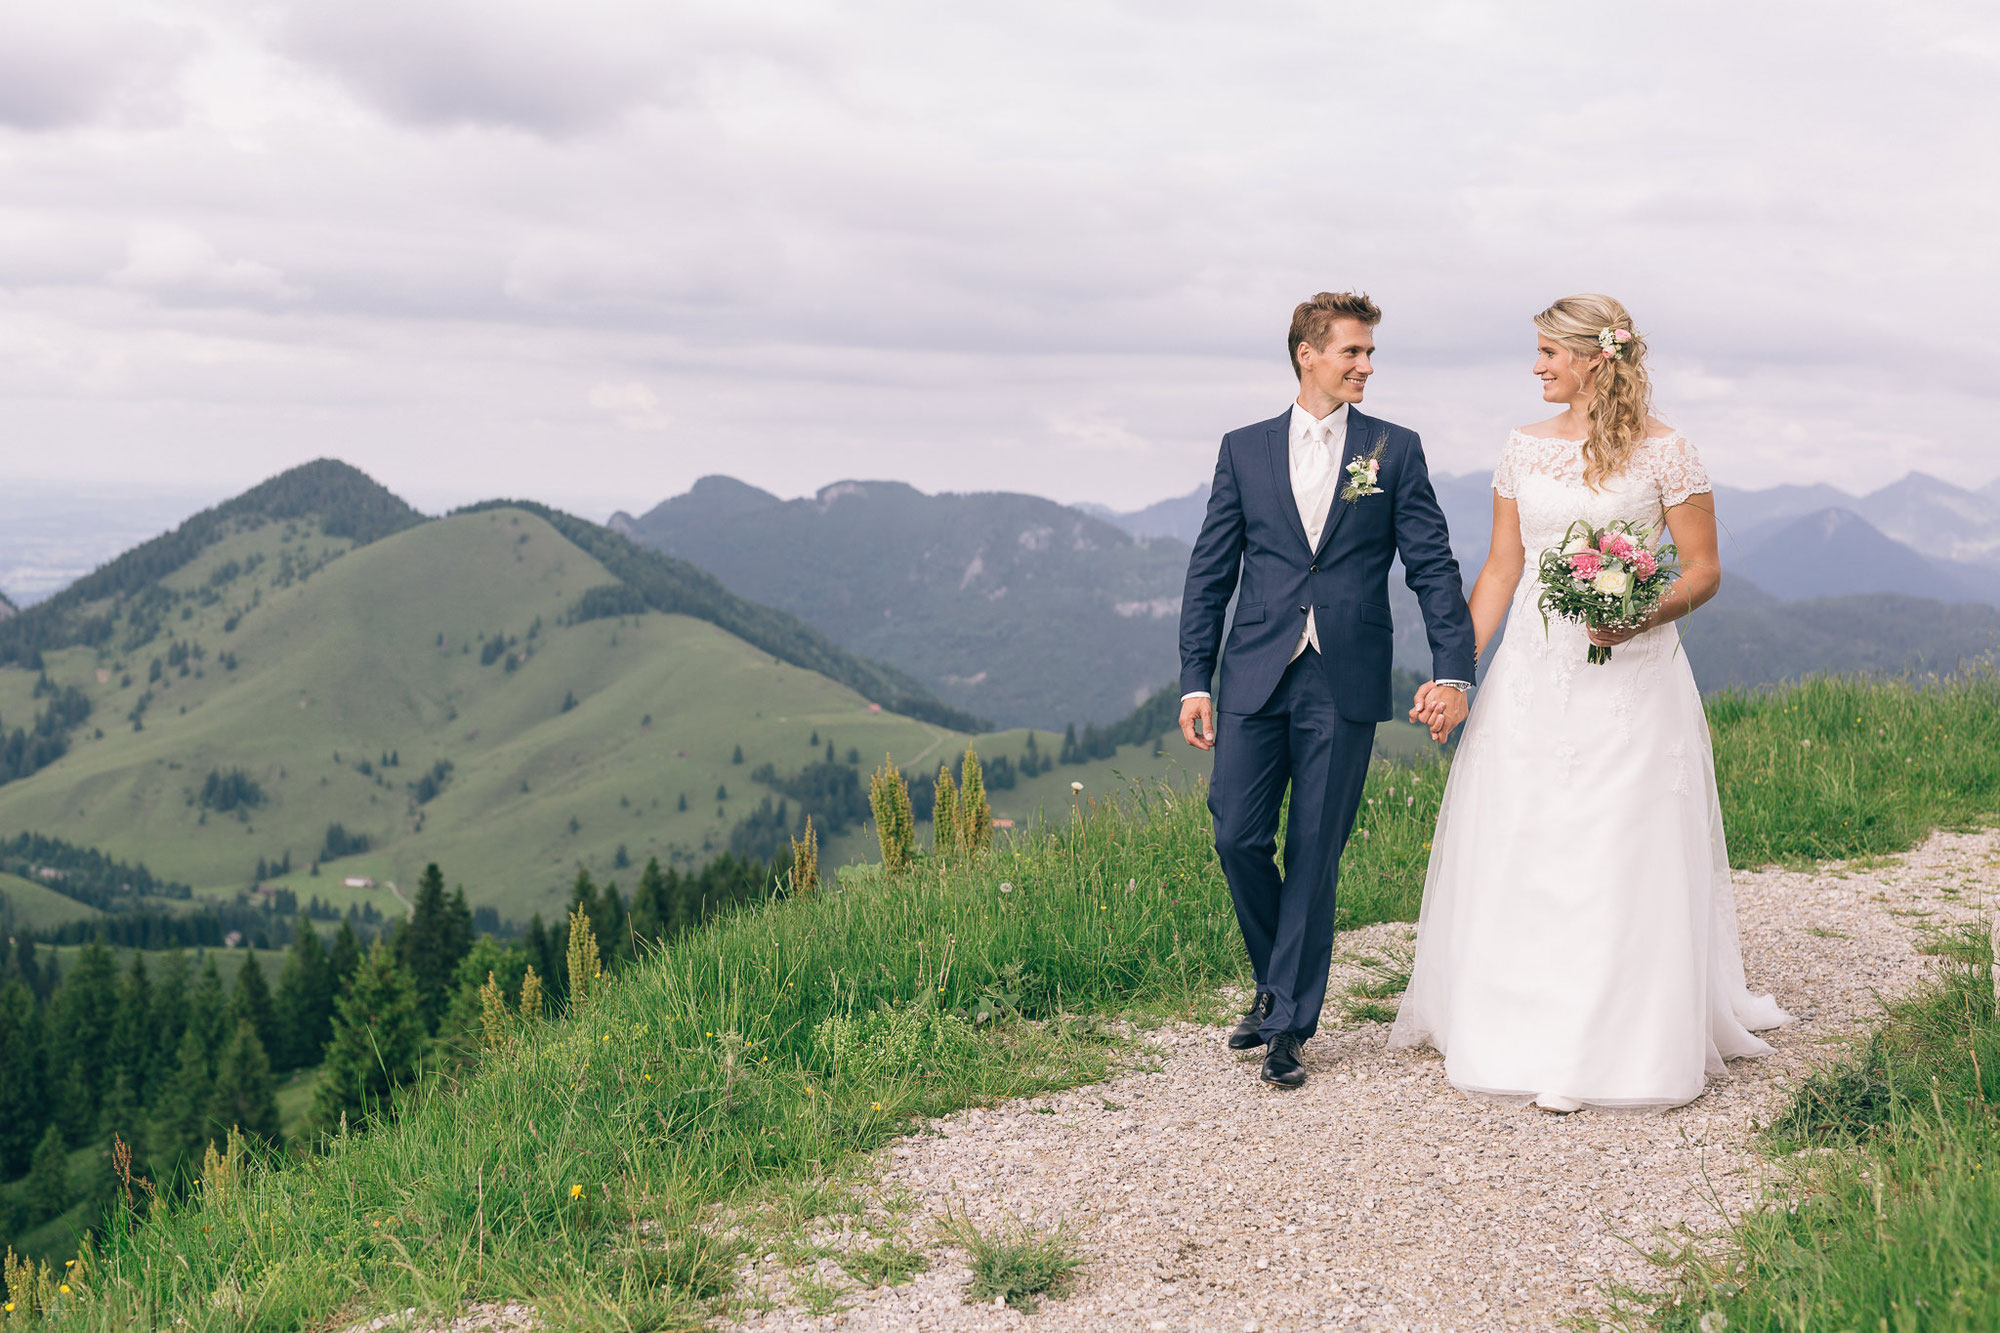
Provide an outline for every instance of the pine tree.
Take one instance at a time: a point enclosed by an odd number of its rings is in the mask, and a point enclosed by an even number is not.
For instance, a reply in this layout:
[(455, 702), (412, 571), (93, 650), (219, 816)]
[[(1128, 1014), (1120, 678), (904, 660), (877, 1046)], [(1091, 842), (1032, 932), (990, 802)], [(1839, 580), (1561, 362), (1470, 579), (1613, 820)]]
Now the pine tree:
[(281, 1143), (279, 1115), (274, 1097), (272, 1075), (267, 1053), (251, 1021), (240, 1017), (218, 1063), (216, 1079), (206, 1112), (211, 1126), (233, 1128), (274, 1148)]
[(731, 764), (740, 765), (744, 762), (744, 756), (742, 748), (739, 744), (734, 747)]
[(190, 978), (190, 963), (185, 952), (177, 948), (168, 952), (160, 964), (154, 986), (152, 1031), (154, 1039), (143, 1082), (144, 1102), (149, 1108), (156, 1102), (160, 1089), (174, 1074), (179, 1046), (188, 1020)]
[(634, 955), (629, 913), (624, 899), (614, 882), (607, 882), (600, 900), (600, 911), (593, 921), (593, 926), (602, 944), (605, 963), (628, 960)]
[(142, 1138), (145, 1127), (139, 1103), (132, 1090), (127, 1071), (120, 1069), (115, 1071), (105, 1093), (99, 1114), (97, 1138), (107, 1140), (114, 1135), (121, 1137), (129, 1143)]
[(228, 1004), (214, 954), (205, 955), (203, 966), (189, 992), (187, 1027), (196, 1032), (201, 1043), (207, 1065), (211, 1073), (216, 1059), (226, 1041), (231, 1024), (228, 1015)]
[(826, 744), (825, 757), (825, 762), (830, 764), (836, 762), (836, 754), (834, 742), (829, 738)]
[(936, 780), (932, 819), (933, 823), (933, 852), (938, 855), (949, 856), (956, 852), (959, 827), (957, 793), (948, 764), (941, 767)]
[(678, 796), (677, 812), (685, 812), (688, 808), (688, 802), (684, 792)]
[(961, 767), (962, 782), (958, 798), (959, 844), (961, 851), (975, 853), (985, 850), (991, 843), (992, 830), (990, 805), (986, 796), (981, 763), (975, 751), (969, 748), (965, 754)]
[(198, 1161), (209, 1139), (210, 1127), (206, 1115), (213, 1084), (213, 1067), (198, 1030), (189, 1023), (179, 1046), (174, 1071), (161, 1085), (147, 1142), (148, 1155), (158, 1170), (163, 1183), (182, 1181), (191, 1176), (190, 1166)]
[(641, 943), (666, 940), (674, 927), (675, 909), (668, 873), (663, 871), (656, 856), (649, 859), (642, 872), (631, 906), (630, 925), (632, 935)]
[(81, 951), (71, 972), (49, 1003), (45, 1038), (47, 1049), (45, 1067), (54, 1077), (59, 1103), (57, 1111), (71, 1147), (80, 1147), (95, 1134), (98, 1105), (112, 1061), (112, 1037), (116, 1022), (119, 978), (114, 957), (101, 941), (93, 941)]
[(309, 920), (301, 917), (281, 973), (275, 1005), (279, 1021), (280, 1040), (271, 1050), (274, 1068), (288, 1070), (318, 1064), (330, 1034), (333, 998), (333, 980), (329, 958)]
[(913, 861), (915, 846), (914, 829), (907, 783), (886, 752), (884, 762), (870, 778), (870, 802), (885, 868), (890, 873), (899, 872)]
[(344, 918), (328, 950), (328, 964), (333, 992), (337, 995), (345, 991), (365, 955), (351, 920)]
[(28, 1169), (34, 1146), (47, 1120), (42, 1086), (40, 1025), (32, 994), (18, 977), (0, 985), (0, 1180), (12, 1180)]
[(453, 973), (470, 945), (470, 915), (460, 890), (455, 901), (446, 899), (441, 868), (434, 861), (425, 868), (409, 920), (395, 936), (397, 960), (416, 985), (420, 1012), (427, 1031), (435, 1032), (451, 995)]
[(112, 1038), (113, 1077), (124, 1075), (127, 1092), (135, 1103), (142, 1103), (146, 1095), (146, 1079), (154, 1064), (157, 1020), (153, 991), (143, 953), (135, 951), (131, 963), (120, 984)]
[(313, 1122), (322, 1132), (335, 1132), (344, 1116), (357, 1129), (365, 1120), (387, 1114), (393, 1090), (416, 1075), (425, 1039), (415, 986), (379, 939), (370, 949), (337, 1005), (332, 1038), (314, 1103)]
[(31, 1225), (38, 1225), (60, 1215), (69, 1207), (71, 1200), (67, 1166), (68, 1151), (59, 1128), (50, 1123), (34, 1152), (24, 1190)]
[(241, 1020), (250, 1022), (266, 1054), (280, 1045), (282, 1030), (270, 990), (259, 961), (253, 953), (246, 953), (238, 971), (229, 1009), (230, 1027)]

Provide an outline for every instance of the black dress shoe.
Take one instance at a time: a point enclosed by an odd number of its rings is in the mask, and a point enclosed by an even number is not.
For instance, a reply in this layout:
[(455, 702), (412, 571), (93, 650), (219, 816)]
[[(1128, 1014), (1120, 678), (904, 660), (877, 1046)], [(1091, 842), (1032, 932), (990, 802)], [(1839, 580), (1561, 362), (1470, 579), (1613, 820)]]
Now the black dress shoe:
[(1293, 1089), (1300, 1086), (1307, 1080), (1301, 1057), (1303, 1040), (1296, 1033), (1282, 1032), (1272, 1039), (1260, 1073), (1261, 1082)]
[(1232, 1050), (1249, 1050), (1265, 1044), (1265, 1039), (1260, 1033), (1261, 1024), (1271, 1014), (1275, 998), (1268, 992), (1258, 992), (1255, 997), (1253, 1003), (1230, 1032), (1227, 1039), (1227, 1047)]

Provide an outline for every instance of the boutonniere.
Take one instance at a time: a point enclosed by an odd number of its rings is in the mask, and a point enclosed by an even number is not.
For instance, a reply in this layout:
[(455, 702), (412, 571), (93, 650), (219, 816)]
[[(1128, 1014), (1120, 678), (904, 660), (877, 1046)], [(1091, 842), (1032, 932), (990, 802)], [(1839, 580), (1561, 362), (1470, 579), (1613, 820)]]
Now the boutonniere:
[(1387, 437), (1385, 432), (1378, 436), (1372, 451), (1347, 465), (1348, 482), (1339, 495), (1344, 502), (1352, 503), (1383, 492), (1377, 483), (1380, 459), (1386, 445)]

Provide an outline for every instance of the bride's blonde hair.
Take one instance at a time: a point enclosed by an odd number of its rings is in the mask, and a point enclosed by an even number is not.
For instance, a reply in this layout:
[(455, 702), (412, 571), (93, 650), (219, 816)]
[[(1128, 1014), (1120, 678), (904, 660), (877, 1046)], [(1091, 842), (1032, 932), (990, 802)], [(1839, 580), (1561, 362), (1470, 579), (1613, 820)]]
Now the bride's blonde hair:
[[(1589, 431), (1583, 447), (1585, 463), (1584, 481), (1593, 488), (1622, 471), (1639, 441), (1645, 437), (1651, 410), (1651, 385), (1645, 365), (1646, 345), (1623, 304), (1602, 294), (1579, 294), (1560, 299), (1534, 318), (1534, 326), (1581, 361), (1596, 366), (1587, 411)], [(1616, 356), (1607, 351), (1606, 336), (1616, 345)]]

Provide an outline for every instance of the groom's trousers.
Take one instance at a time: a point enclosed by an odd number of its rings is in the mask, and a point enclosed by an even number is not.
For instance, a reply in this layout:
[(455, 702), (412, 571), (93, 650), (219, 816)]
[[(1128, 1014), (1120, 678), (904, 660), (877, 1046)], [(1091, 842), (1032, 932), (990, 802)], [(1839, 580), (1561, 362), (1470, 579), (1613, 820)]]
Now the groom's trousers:
[[(1266, 1040), (1286, 1031), (1313, 1036), (1325, 1000), (1333, 939), (1339, 861), (1359, 806), (1373, 744), (1374, 723), (1348, 721), (1337, 712), (1321, 655), (1310, 647), (1290, 665), (1264, 708), (1252, 715), (1218, 713), (1209, 807), (1214, 818), (1216, 847), (1250, 957), (1258, 991), (1272, 996), (1272, 1011), (1261, 1027)], [(1277, 828), (1287, 784), (1291, 790), (1282, 877), (1275, 861)]]

